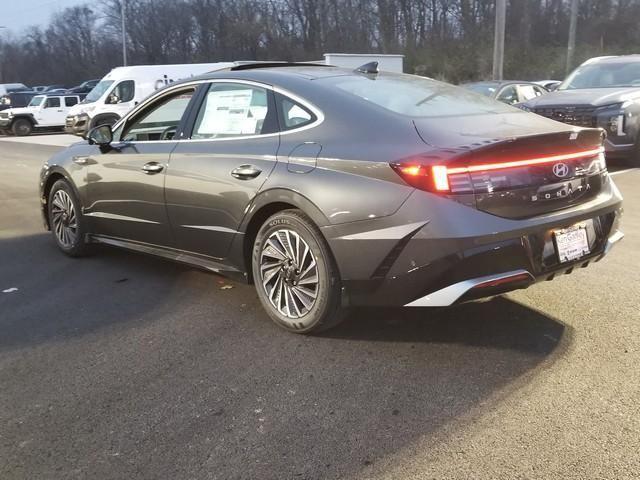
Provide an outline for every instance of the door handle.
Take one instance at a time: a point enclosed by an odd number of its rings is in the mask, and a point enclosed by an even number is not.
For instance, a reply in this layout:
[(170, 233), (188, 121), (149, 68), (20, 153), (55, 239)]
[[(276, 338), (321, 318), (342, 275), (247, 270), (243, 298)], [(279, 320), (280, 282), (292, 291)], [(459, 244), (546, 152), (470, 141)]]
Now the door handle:
[(89, 162), (89, 158), (91, 157), (81, 156), (74, 156), (72, 160), (73, 160), (73, 162), (79, 165), (87, 165)]
[(237, 179), (246, 180), (250, 179), (255, 178), (261, 174), (262, 170), (252, 165), (242, 165), (231, 171), (231, 175)]
[(148, 175), (159, 173), (164, 169), (164, 166), (156, 162), (150, 162), (144, 165), (143, 164), (142, 171), (146, 174), (150, 174)]

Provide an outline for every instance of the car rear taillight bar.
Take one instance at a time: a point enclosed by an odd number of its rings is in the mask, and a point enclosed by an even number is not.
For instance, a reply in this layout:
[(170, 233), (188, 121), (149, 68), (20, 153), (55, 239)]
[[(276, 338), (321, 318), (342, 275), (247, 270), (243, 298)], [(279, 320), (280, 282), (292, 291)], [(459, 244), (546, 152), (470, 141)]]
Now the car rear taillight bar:
[(449, 175), (463, 174), (539, 165), (595, 156), (604, 154), (604, 146), (593, 149), (556, 155), (512, 161), (478, 164), (461, 167), (450, 167), (443, 165), (426, 165), (410, 161), (398, 163), (392, 163), (391, 167), (408, 183), (414, 187), (433, 192), (447, 193), (451, 191), (449, 179)]

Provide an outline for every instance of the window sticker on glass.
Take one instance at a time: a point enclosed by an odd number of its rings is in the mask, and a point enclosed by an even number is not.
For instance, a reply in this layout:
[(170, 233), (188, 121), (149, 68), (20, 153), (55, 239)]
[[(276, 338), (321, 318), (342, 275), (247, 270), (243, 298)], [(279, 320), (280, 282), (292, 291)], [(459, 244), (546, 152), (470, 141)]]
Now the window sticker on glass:
[(251, 106), (254, 89), (242, 89), (244, 90), (212, 91), (207, 94), (206, 109), (202, 120), (197, 131), (197, 135), (232, 135), (255, 134), (258, 122), (263, 121), (267, 113), (267, 106)]

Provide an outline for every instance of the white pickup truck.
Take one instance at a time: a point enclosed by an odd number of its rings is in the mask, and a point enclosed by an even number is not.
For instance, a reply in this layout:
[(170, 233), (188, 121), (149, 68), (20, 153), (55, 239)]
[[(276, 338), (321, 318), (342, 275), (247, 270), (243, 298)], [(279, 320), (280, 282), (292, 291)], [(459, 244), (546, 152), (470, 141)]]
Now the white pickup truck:
[(76, 95), (53, 94), (55, 95), (40, 95), (33, 97), (27, 107), (6, 109), (0, 112), (0, 132), (7, 134), (11, 133), (17, 136), (25, 136), (30, 134), (35, 131), (58, 131), (63, 130), (69, 109), (80, 102), (80, 97)]

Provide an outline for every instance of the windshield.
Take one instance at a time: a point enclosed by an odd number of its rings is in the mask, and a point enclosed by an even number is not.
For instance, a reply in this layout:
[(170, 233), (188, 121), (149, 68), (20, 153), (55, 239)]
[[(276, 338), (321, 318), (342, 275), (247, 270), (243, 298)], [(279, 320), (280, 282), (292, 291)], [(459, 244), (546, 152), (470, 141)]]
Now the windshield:
[(108, 89), (115, 81), (110, 80), (106, 80), (98, 83), (89, 93), (85, 99), (84, 103), (89, 103), (97, 101)]
[(558, 89), (563, 90), (594, 88), (619, 87), (625, 87), (640, 86), (640, 62), (631, 62), (629, 63), (608, 63), (590, 64), (582, 66), (573, 71), (562, 83)]
[(474, 92), (445, 83), (422, 77), (411, 75), (381, 74), (373, 78), (365, 76), (340, 76), (327, 78), (323, 80), (331, 82), (341, 89), (377, 105), (399, 114), (414, 117), (431, 117), (516, 112), (513, 108)]
[(474, 83), (470, 84), (465, 84), (461, 85), (462, 87), (475, 92), (489, 97), (493, 95), (496, 90), (498, 85), (493, 83)]
[(44, 96), (37, 96), (33, 97), (28, 105), (28, 107), (36, 107), (41, 105), (45, 98)]

